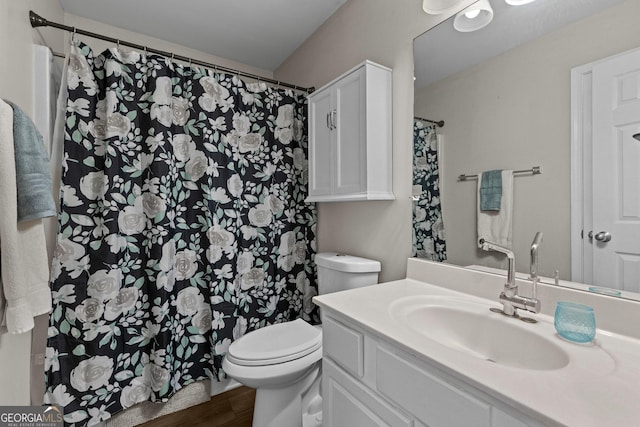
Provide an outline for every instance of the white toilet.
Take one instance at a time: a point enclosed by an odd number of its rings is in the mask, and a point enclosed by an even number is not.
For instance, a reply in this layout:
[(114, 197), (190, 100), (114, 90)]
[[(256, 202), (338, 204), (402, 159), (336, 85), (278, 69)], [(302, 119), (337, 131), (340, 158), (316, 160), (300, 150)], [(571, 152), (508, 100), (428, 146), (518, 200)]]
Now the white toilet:
[[(322, 352), (322, 332), (320, 327), (311, 325), (300, 319), (288, 322), (269, 326), (248, 333), (231, 344), (223, 361), (223, 369), (230, 377), (247, 386), (257, 389), (254, 410), (253, 427), (318, 427), (322, 425), (322, 401), (320, 395), (320, 375)], [(319, 253), (315, 257), (318, 273), (318, 292), (323, 294), (377, 284), (380, 262), (331, 252)]]

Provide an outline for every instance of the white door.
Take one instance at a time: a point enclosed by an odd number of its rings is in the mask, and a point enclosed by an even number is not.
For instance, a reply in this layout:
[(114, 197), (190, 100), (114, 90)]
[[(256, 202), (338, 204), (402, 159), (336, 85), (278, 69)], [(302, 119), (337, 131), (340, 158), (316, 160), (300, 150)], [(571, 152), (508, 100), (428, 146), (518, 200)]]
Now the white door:
[[(632, 136), (640, 133), (640, 49), (594, 64), (592, 78), (593, 90), (592, 107), (593, 117), (592, 175), (593, 207), (592, 230), (585, 230), (584, 244), (591, 247), (593, 258), (593, 284), (629, 291), (640, 292), (640, 141)], [(592, 239), (588, 238), (588, 231), (592, 231)]]

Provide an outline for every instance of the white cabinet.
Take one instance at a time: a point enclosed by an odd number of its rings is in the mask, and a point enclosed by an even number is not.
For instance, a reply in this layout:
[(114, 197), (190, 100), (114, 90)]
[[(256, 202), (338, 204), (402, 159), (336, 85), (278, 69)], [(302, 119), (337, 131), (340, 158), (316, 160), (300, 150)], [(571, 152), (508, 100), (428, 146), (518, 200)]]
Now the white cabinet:
[(392, 127), (391, 70), (368, 60), (308, 96), (309, 121), (309, 202), (368, 200), (394, 200), (392, 189)]
[(380, 426), (407, 427), (412, 427), (412, 418), (394, 408), (366, 387), (351, 377), (330, 360), (326, 358), (323, 362), (323, 402), (324, 406), (323, 415), (323, 425), (336, 427), (340, 426), (351, 427), (376, 427)]
[(401, 354), (396, 354), (388, 349), (378, 347), (376, 357), (376, 387), (381, 393), (413, 414), (418, 419), (430, 426), (460, 426), (491, 427), (491, 405), (473, 396), (450, 384), (406, 358)]
[(355, 325), (342, 316), (330, 314), (323, 307), (323, 370), (322, 383), (324, 427), (414, 426), (445, 427), (469, 426), (488, 427), (540, 427), (544, 424), (421, 359), (398, 348), (386, 340)]

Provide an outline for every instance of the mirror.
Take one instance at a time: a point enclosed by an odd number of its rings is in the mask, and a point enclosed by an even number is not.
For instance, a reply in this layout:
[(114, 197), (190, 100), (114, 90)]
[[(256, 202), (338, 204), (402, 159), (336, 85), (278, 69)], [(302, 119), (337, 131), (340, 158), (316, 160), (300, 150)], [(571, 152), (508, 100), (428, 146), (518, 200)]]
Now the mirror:
[[(506, 264), (501, 256), (480, 250), (477, 246), (476, 209), (477, 179), (458, 180), (460, 174), (474, 175), (480, 172), (495, 169), (527, 170), (540, 165), (543, 174), (515, 174), (513, 181), (513, 249), (516, 255), (516, 270), (529, 275), (530, 246), (537, 231), (545, 234), (539, 252), (539, 275), (553, 278), (557, 270), (561, 280), (571, 280), (572, 229), (579, 234), (582, 224), (571, 223), (571, 165), (572, 157), (571, 72), (572, 68), (640, 47), (637, 18), (640, 14), (640, 3), (635, 0), (539, 0), (520, 6), (510, 6), (503, 0), (490, 0), (494, 16), (489, 25), (477, 31), (462, 33), (453, 28), (453, 17), (414, 40), (415, 83), (414, 116), (445, 122), (444, 127), (437, 129), (440, 142), (440, 183), (442, 212), (446, 241), (447, 262), (464, 266), (475, 265), (504, 269)], [(640, 287), (639, 270), (634, 285)], [(623, 291), (622, 296), (639, 297), (632, 294)], [(595, 283), (603, 288), (608, 283)]]

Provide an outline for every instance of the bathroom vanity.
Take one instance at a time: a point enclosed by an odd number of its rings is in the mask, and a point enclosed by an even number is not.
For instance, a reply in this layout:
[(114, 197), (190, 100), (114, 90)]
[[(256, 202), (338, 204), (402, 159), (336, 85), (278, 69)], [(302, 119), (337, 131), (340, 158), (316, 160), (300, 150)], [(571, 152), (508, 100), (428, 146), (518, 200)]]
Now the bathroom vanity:
[[(314, 301), (321, 307), (323, 319), (323, 384), (324, 426), (385, 426), (540, 426), (544, 425), (603, 426), (637, 425), (640, 421), (640, 408), (636, 402), (640, 392), (640, 343), (637, 328), (624, 328), (624, 324), (640, 324), (638, 303), (549, 285), (540, 285), (538, 295), (542, 302), (542, 313), (521, 315), (536, 319), (538, 323), (528, 323), (488, 311), (492, 307), (499, 307), (498, 296), (504, 284), (504, 276), (415, 259), (409, 259), (407, 279), (370, 287), (316, 297)], [(599, 329), (593, 343), (582, 345), (565, 341), (556, 334), (553, 324), (553, 311), (558, 300), (581, 302), (595, 307)], [(526, 294), (531, 284), (519, 280), (520, 289)]]

